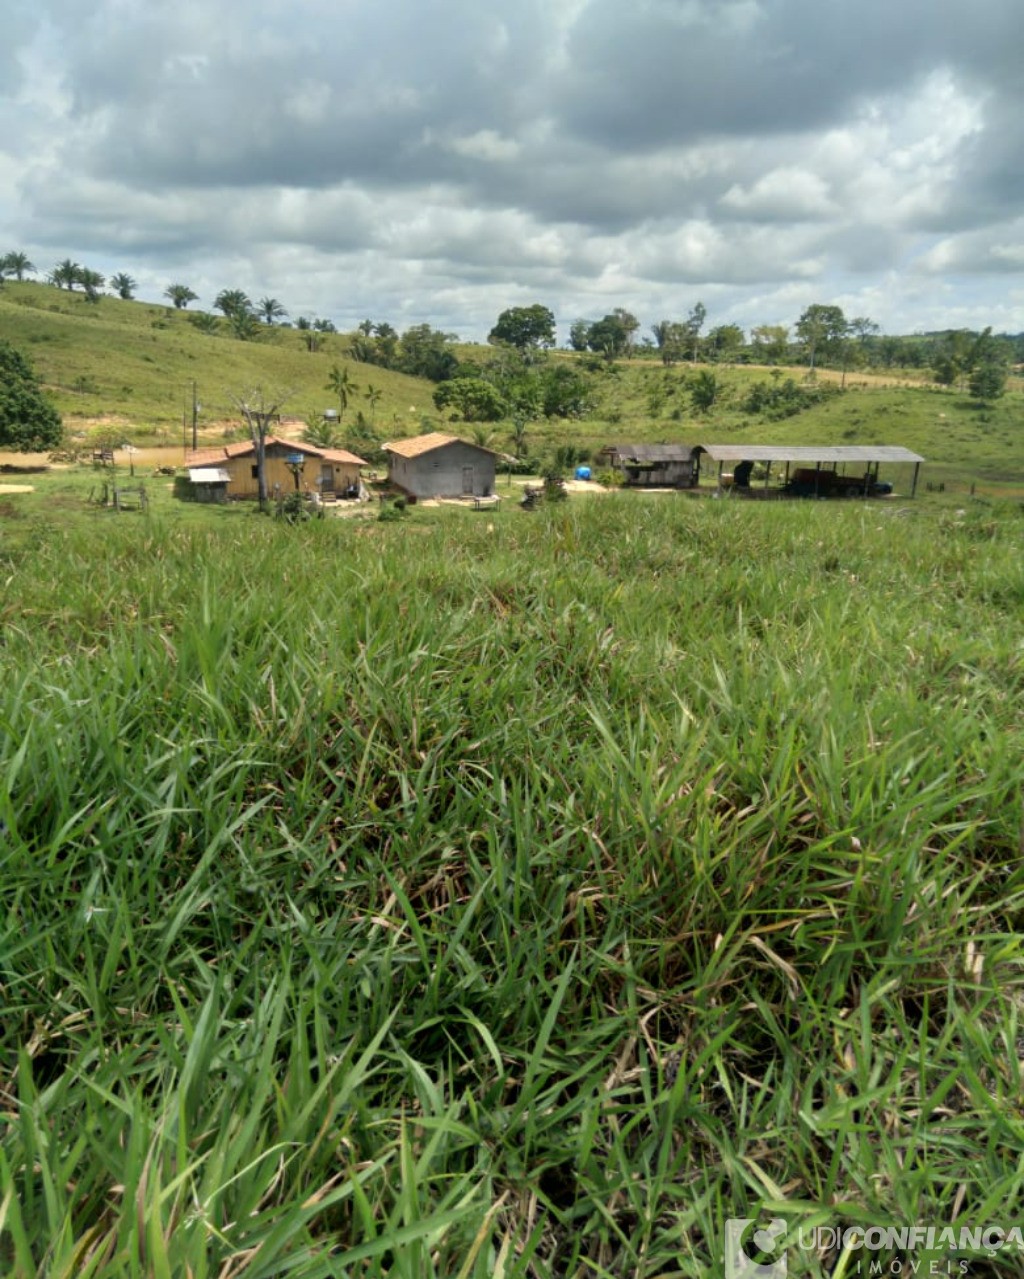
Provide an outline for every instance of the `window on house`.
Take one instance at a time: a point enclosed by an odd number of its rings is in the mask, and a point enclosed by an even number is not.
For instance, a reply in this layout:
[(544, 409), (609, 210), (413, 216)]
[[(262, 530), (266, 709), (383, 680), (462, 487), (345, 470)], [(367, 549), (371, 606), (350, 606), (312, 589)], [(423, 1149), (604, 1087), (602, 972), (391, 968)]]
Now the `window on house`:
[(257, 464), (253, 464), (251, 468), (251, 475), (253, 479), (258, 479), (259, 475), (259, 469)]

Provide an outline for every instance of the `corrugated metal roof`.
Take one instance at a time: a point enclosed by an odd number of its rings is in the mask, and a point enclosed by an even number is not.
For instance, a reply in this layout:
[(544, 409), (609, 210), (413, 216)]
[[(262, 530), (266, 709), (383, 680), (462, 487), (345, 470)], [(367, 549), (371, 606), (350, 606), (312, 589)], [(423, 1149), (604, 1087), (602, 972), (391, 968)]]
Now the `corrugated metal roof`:
[(878, 445), (811, 446), (747, 444), (710, 444), (697, 446), (716, 461), (788, 462), (816, 463), (847, 462), (898, 462), (921, 463), (925, 458), (902, 447)]
[(692, 458), (694, 446), (679, 444), (617, 444), (607, 446), (602, 452), (608, 454), (615, 453), (623, 462), (688, 462)]
[(454, 443), (458, 443), (498, 457), (494, 451), (485, 447), (449, 434), (438, 432), (433, 432), (419, 436), (384, 444), (382, 448), (387, 452), (409, 459), (414, 458)]
[(226, 483), (230, 481), (230, 474), (222, 468), (198, 467), (191, 467), (188, 472), (190, 481), (194, 483)]

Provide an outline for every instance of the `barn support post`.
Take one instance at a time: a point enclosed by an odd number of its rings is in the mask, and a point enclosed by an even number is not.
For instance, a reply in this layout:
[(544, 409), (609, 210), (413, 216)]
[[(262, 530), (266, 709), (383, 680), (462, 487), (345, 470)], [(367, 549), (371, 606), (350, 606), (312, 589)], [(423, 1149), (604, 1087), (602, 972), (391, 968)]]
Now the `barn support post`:
[(910, 497), (915, 497), (920, 467), (920, 462), (916, 462), (914, 467), (911, 492)]
[(720, 496), (722, 492), (722, 479), (724, 462), (719, 459), (717, 477), (717, 492)]

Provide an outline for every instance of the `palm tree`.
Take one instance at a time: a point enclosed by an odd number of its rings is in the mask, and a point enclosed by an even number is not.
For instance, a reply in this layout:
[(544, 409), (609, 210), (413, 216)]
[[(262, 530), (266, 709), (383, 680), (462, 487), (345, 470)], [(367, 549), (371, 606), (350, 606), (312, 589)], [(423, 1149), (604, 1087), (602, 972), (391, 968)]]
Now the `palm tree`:
[(133, 300), (137, 282), (128, 273), (117, 273), (110, 278), (110, 286), (122, 300)]
[(371, 427), (375, 420), (375, 415), (376, 407), (382, 397), (382, 392), (371, 384), (368, 384), (365, 396), (370, 405), (371, 417)]
[(276, 319), (287, 318), (288, 314), (285, 308), (277, 299), (269, 297), (260, 298), (258, 309), (263, 321), (271, 327)]
[(85, 290), (87, 301), (97, 304), (101, 296), (99, 290), (103, 288), (105, 281), (103, 275), (89, 268), (82, 268), (79, 274), (79, 280)]
[(171, 300), (175, 309), (186, 309), (189, 303), (198, 299), (198, 295), (193, 292), (188, 286), (180, 283), (172, 283), (164, 292), (164, 296)]
[(350, 397), (357, 389), (348, 370), (335, 363), (330, 371), (328, 382), (325, 389), (332, 390), (337, 396), (339, 403), (339, 424), (347, 408)]
[(255, 316), (251, 310), (229, 310), (225, 312), (231, 331), (231, 335), (238, 340), (243, 341), (255, 340), (259, 333), (259, 326)]
[(236, 289), (232, 290), (222, 290), (217, 296), (214, 303), (215, 308), (221, 310), (227, 319), (237, 314), (252, 314), (253, 309), (251, 301), (242, 290)]
[(15, 251), (5, 255), (0, 264), (0, 274), (6, 273), (14, 276), (18, 281), (22, 281), (26, 273), (36, 273), (36, 268), (23, 252)]
[(512, 441), (516, 457), (520, 458), (525, 457), (527, 449), (527, 420), (523, 417), (517, 414), (513, 419)]
[(54, 267), (48, 278), (50, 282), (59, 288), (66, 288), (72, 292), (76, 283), (81, 282), (83, 267), (69, 259), (65, 259)]
[(301, 436), (303, 441), (321, 448), (337, 448), (341, 443), (341, 435), (338, 423), (323, 418), (311, 413), (306, 420), (306, 424)]
[(213, 334), (218, 333), (219, 325), (217, 318), (210, 314), (205, 312), (197, 312), (189, 316), (190, 323), (200, 332), (206, 334)]
[(302, 332), (304, 344), (310, 353), (318, 352), (321, 340), (312, 320), (307, 317), (303, 316), (296, 319), (296, 328)]

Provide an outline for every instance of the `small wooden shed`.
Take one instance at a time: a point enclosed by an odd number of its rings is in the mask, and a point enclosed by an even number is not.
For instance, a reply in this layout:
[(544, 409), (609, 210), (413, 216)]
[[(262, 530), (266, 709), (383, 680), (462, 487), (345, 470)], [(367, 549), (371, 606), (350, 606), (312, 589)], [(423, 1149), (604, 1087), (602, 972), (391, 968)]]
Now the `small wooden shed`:
[(222, 503), (227, 501), (227, 492), (230, 476), (226, 469), (219, 467), (190, 467), (188, 471), (189, 480), (192, 486), (192, 495), (197, 502), (208, 503)]
[(699, 473), (699, 451), (697, 447), (681, 444), (613, 444), (601, 450), (600, 457), (609, 467), (624, 472), (624, 487), (645, 488), (690, 488), (696, 483)]

